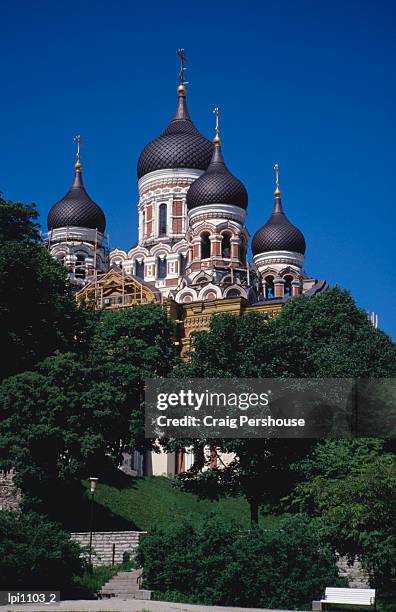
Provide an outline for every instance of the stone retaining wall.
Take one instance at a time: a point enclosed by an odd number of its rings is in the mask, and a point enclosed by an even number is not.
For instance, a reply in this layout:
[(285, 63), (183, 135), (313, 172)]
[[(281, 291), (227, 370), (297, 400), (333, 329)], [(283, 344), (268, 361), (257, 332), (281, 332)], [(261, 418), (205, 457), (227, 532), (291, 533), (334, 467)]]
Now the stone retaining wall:
[[(133, 559), (139, 543), (140, 536), (147, 532), (131, 531), (113, 531), (111, 532), (94, 532), (92, 536), (92, 562), (94, 566), (105, 565), (111, 565), (113, 561), (113, 546), (114, 548), (114, 563), (118, 564), (125, 560), (126, 554), (129, 559)], [(71, 533), (72, 539), (76, 541), (88, 550), (89, 545), (90, 533), (85, 532), (83, 533)], [(86, 556), (89, 556), (87, 551)]]

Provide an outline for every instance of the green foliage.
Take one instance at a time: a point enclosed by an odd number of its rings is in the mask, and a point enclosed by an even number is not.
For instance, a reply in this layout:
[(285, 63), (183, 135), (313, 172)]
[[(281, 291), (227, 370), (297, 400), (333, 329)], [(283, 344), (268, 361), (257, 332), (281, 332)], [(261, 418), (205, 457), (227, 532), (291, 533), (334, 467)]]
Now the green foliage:
[(80, 548), (78, 544), (70, 539), (70, 535), (66, 533), (56, 524), (51, 522), (44, 517), (33, 513), (17, 514), (12, 512), (0, 511), (0, 588), (4, 590), (53, 589), (68, 593), (71, 589), (74, 578), (83, 574), (84, 564), (80, 557)]
[(34, 204), (26, 205), (4, 200), (0, 192), (0, 242), (7, 241), (24, 241), (36, 243), (40, 241), (39, 224), (36, 222), (38, 218), (38, 212)]
[(16, 482), (30, 498), (30, 503), (53, 498), (55, 491), (66, 483), (81, 478), (91, 467), (100, 465), (106, 452), (119, 442), (112, 406), (117, 396), (117, 389), (93, 379), (91, 369), (74, 353), (59, 353), (40, 363), (34, 372), (25, 372), (6, 379), (0, 386), (0, 461), (3, 468), (14, 468), (16, 472)]
[(371, 438), (356, 438), (352, 439), (331, 439), (323, 440), (317, 443), (312, 454), (307, 458), (295, 465), (294, 468), (301, 471), (304, 476), (304, 480), (309, 480), (317, 476), (321, 476), (325, 478), (343, 478), (351, 474), (351, 472), (359, 472), (364, 466), (368, 465), (382, 455), (386, 448), (386, 444), (384, 440)]
[(334, 555), (319, 539), (311, 524), (302, 516), (285, 518), (278, 529), (269, 531), (257, 527), (251, 530), (243, 529), (234, 524), (221, 521), (218, 517), (212, 517), (195, 526), (186, 521), (179, 521), (166, 530), (153, 530), (141, 540), (136, 561), (144, 568), (143, 575), (145, 587), (178, 600), (209, 605), (223, 605), (299, 609), (315, 598), (320, 598), (325, 586), (344, 584), (338, 577)]
[[(390, 453), (376, 454), (373, 448), (366, 448), (366, 460), (362, 452), (365, 443), (361, 443), (361, 448), (356, 452), (348, 474), (342, 470), (337, 474), (325, 467), (316, 475), (298, 488), (299, 502), (303, 501), (306, 509), (314, 516), (323, 537), (339, 552), (348, 556), (352, 559), (356, 556), (360, 558), (363, 566), (370, 576), (370, 584), (378, 590), (380, 596), (385, 603), (395, 602), (396, 591), (396, 456)], [(325, 457), (322, 449), (318, 455), (320, 462), (325, 465), (331, 452)], [(357, 456), (362, 460), (356, 461)]]
[(172, 364), (173, 350), (171, 340), (172, 327), (163, 308), (157, 305), (149, 305), (114, 313), (103, 313), (96, 321), (86, 353), (57, 353), (37, 365), (34, 371), (28, 371), (5, 379), (0, 387), (0, 467), (16, 469), (16, 482), (35, 508), (41, 499), (48, 504), (54, 496), (55, 491), (78, 482), (93, 469), (100, 478), (109, 464), (120, 465), (122, 451), (129, 446), (148, 446), (151, 442), (144, 439), (144, 419), (143, 406), (145, 378), (167, 373)]
[[(378, 378), (396, 376), (396, 345), (385, 333), (375, 329), (367, 319), (366, 313), (357, 307), (351, 295), (340, 287), (335, 287), (312, 298), (301, 296), (288, 301), (273, 324), (275, 336), (280, 340), (288, 338), (291, 343), (296, 342), (304, 357), (303, 370), (304, 376), (319, 377), (369, 377)], [(293, 351), (290, 356), (289, 375), (293, 375), (301, 366), (297, 366), (295, 359), (299, 356)]]
[(58, 349), (64, 351), (75, 349), (81, 342), (83, 330), (83, 311), (78, 309), (67, 285), (65, 269), (51, 257), (39, 240), (37, 217), (37, 212), (34, 207), (11, 203), (0, 199), (0, 342), (3, 353), (7, 357), (1, 361), (0, 372), (0, 379), (28, 368)]
[(218, 315), (211, 320), (210, 332), (202, 332), (195, 335), (189, 362), (180, 366), (176, 371), (177, 376), (214, 377), (237, 377), (241, 378), (256, 377), (388, 377), (396, 375), (396, 346), (386, 334), (373, 328), (365, 312), (359, 309), (347, 291), (336, 287), (313, 297), (301, 296), (288, 300), (276, 318), (268, 320), (264, 314), (252, 313), (239, 317), (231, 315)]
[[(223, 314), (213, 318), (209, 332), (200, 333), (195, 336), (189, 362), (178, 366), (174, 371), (177, 377), (233, 377), (237, 378), (258, 377), (308, 377), (312, 378), (391, 377), (396, 374), (396, 346), (388, 336), (372, 327), (364, 312), (357, 308), (349, 293), (336, 287), (314, 297), (300, 296), (287, 301), (278, 317), (270, 320), (257, 313), (248, 314), (241, 317)], [(180, 486), (200, 496), (215, 498), (225, 493), (243, 492), (251, 505), (253, 520), (257, 520), (258, 506), (279, 499), (290, 491), (302, 475), (294, 469), (290, 469), (290, 465), (310, 455), (314, 440), (290, 440), (287, 444), (282, 440), (259, 440), (255, 439), (211, 440), (205, 442), (221, 451), (235, 453), (237, 459), (226, 467), (206, 473), (201, 470), (202, 462), (179, 479)]]
[(127, 309), (101, 313), (90, 346), (89, 358), (95, 377), (117, 389), (117, 394), (113, 402), (113, 412), (118, 416), (117, 423), (120, 441), (119, 453), (123, 450), (123, 446), (130, 445), (136, 448), (143, 448), (152, 443), (145, 441), (144, 428), (144, 395), (145, 379), (166, 376), (171, 370), (174, 360), (174, 350), (172, 344), (173, 325), (167, 317), (166, 310), (156, 303)]

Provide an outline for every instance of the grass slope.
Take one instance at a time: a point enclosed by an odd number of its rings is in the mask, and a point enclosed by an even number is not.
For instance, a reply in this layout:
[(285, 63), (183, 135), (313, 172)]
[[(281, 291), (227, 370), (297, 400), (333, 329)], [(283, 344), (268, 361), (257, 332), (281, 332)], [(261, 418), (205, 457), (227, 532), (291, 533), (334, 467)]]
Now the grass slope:
[[(217, 502), (206, 500), (199, 501), (191, 494), (183, 492), (172, 486), (172, 482), (169, 478), (159, 477), (133, 478), (119, 472), (110, 480), (99, 482), (95, 496), (95, 514), (101, 524), (96, 523), (95, 529), (110, 530), (116, 528), (117, 518), (120, 524), (120, 529), (150, 530), (154, 525), (164, 527), (185, 516), (189, 516), (194, 523), (200, 521), (203, 516), (215, 511), (219, 512), (227, 519), (232, 519), (244, 526), (249, 525), (250, 521), (249, 505), (243, 497), (223, 499)], [(261, 520), (262, 525), (268, 528), (274, 527), (277, 522), (277, 518), (270, 516), (263, 516)], [(84, 480), (83, 485), (88, 490), (89, 482)], [(81, 529), (86, 531), (86, 527), (82, 524)], [(106, 515), (110, 518), (106, 522)]]

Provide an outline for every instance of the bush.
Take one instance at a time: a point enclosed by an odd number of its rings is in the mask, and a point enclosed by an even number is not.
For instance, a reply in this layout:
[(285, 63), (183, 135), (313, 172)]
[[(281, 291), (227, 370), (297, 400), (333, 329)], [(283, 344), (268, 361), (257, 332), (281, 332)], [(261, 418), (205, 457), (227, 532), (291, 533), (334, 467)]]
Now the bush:
[(223, 521), (215, 516), (195, 527), (186, 520), (165, 530), (154, 530), (141, 540), (136, 560), (143, 568), (143, 578), (145, 587), (155, 591), (157, 597), (171, 596), (172, 600), (186, 601), (210, 605), (301, 608), (314, 599), (320, 599), (326, 585), (344, 586), (345, 582), (338, 577), (334, 554), (319, 539), (312, 523), (301, 515), (285, 518), (278, 529), (266, 530), (256, 527), (250, 530)]
[(0, 589), (5, 590), (30, 589), (59, 590), (63, 593), (69, 593), (75, 577), (83, 574), (85, 563), (80, 557), (81, 550), (78, 544), (70, 539), (70, 535), (63, 531), (59, 525), (50, 521), (45, 517), (31, 512), (24, 514), (6, 511), (0, 511)]

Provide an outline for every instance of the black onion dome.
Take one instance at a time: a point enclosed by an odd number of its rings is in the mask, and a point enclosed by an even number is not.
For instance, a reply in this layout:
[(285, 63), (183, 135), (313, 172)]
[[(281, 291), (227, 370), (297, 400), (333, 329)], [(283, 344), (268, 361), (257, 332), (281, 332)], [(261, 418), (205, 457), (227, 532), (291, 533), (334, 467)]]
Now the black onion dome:
[(76, 163), (76, 170), (73, 183), (67, 194), (53, 206), (49, 212), (47, 222), (48, 230), (52, 230), (65, 227), (79, 227), (99, 230), (102, 234), (105, 230), (106, 224), (105, 216), (102, 210), (90, 197), (86, 191), (82, 179), (81, 166)]
[(143, 149), (138, 162), (138, 179), (151, 172), (162, 169), (187, 168), (205, 170), (209, 165), (213, 150), (213, 144), (199, 133), (189, 116), (183, 86), (179, 90), (178, 105), (173, 119), (163, 133), (157, 138), (152, 141)]
[(306, 248), (305, 238), (299, 229), (290, 223), (283, 211), (280, 194), (279, 192), (275, 197), (274, 209), (269, 219), (255, 234), (252, 241), (252, 251), (254, 256), (265, 252), (274, 251), (291, 251), (304, 255)]
[(212, 204), (223, 204), (234, 205), (246, 210), (248, 203), (248, 196), (246, 188), (239, 179), (232, 175), (225, 164), (222, 153), (219, 141), (215, 146), (212, 158), (207, 171), (196, 180), (190, 187), (187, 193), (187, 206), (188, 210), (201, 206)]

